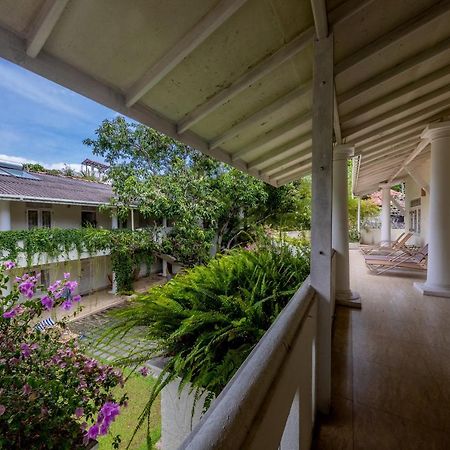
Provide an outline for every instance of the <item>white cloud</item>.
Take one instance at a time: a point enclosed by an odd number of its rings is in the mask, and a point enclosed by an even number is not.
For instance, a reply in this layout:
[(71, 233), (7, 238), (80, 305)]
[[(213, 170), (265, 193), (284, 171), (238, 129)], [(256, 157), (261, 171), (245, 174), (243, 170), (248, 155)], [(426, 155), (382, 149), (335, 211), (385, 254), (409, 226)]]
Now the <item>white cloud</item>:
[(81, 170), (81, 164), (73, 163), (65, 163), (61, 162), (53, 163), (43, 163), (35, 160), (22, 157), (9, 155), (5, 154), (0, 154), (0, 161), (5, 161), (12, 162), (20, 164), (40, 164), (48, 169), (53, 169), (60, 170), (67, 166), (78, 172)]

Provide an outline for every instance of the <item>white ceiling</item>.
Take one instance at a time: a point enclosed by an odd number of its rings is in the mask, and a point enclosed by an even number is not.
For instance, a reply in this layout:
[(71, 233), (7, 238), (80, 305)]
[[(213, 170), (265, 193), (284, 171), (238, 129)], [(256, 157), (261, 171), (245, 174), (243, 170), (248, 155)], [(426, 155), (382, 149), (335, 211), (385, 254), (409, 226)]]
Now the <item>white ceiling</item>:
[[(298, 178), (311, 171), (311, 89), (314, 23), (310, 0), (133, 0), (1, 0), (0, 5), (0, 55), (14, 62), (161, 131), (277, 186)], [(327, 4), (328, 25), (334, 36), (335, 74), (337, 109), (336, 138), (355, 145), (359, 160), (355, 191), (362, 193), (375, 189), (380, 182), (402, 176), (402, 164), (420, 143), (420, 133), (430, 121), (439, 120), (450, 114), (450, 1), (418, 0), (329, 0)]]

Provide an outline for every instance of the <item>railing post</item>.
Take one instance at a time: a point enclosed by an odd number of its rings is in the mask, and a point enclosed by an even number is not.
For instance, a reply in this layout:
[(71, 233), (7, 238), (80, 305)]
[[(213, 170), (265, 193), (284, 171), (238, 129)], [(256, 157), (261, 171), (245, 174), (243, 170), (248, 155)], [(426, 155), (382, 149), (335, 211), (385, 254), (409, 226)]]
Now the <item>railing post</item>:
[(312, 170), (312, 223), (311, 246), (311, 285), (317, 291), (318, 309), (317, 354), (317, 406), (320, 411), (325, 414), (329, 413), (331, 394), (331, 333), (332, 313), (331, 309), (332, 299), (332, 231), (333, 141), (333, 103), (334, 97), (333, 60), (333, 36), (330, 32), (330, 36), (314, 41), (313, 99)]

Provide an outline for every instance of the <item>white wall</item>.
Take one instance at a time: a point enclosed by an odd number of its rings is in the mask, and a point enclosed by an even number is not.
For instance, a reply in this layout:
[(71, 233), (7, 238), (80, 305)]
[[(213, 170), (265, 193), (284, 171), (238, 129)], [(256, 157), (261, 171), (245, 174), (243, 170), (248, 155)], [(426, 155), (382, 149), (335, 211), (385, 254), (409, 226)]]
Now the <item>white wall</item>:
[[(52, 227), (57, 228), (72, 229), (81, 228), (81, 213), (84, 208), (82, 206), (53, 204), (54, 205), (48, 205), (50, 210), (52, 211)], [(27, 207), (27, 202), (11, 202), (10, 206), (11, 216), (11, 230), (21, 230), (28, 229), (27, 214), (27, 209), (42, 209), (40, 204), (32, 207), (30, 203)], [(107, 213), (100, 212), (97, 208), (97, 226), (100, 228), (111, 229), (111, 216)]]

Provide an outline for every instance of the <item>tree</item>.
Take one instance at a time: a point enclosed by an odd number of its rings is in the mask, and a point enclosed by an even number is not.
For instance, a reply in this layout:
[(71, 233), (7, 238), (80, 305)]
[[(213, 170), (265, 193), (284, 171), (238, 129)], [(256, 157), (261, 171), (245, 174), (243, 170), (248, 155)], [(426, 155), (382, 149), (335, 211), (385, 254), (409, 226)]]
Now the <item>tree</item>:
[(110, 207), (116, 208), (120, 217), (127, 217), (130, 207), (136, 207), (145, 217), (166, 218), (175, 224), (168, 241), (169, 250), (186, 263), (192, 264), (207, 259), (212, 240), (220, 248), (226, 235), (230, 238), (244, 227), (246, 219), (262, 210), (268, 196), (264, 183), (225, 164), (216, 161), (192, 148), (141, 124), (127, 122), (122, 116), (111, 120), (104, 120), (97, 130), (95, 139), (87, 139), (83, 142), (90, 147), (95, 155), (102, 156), (110, 167), (106, 175), (112, 182), (114, 194)]

